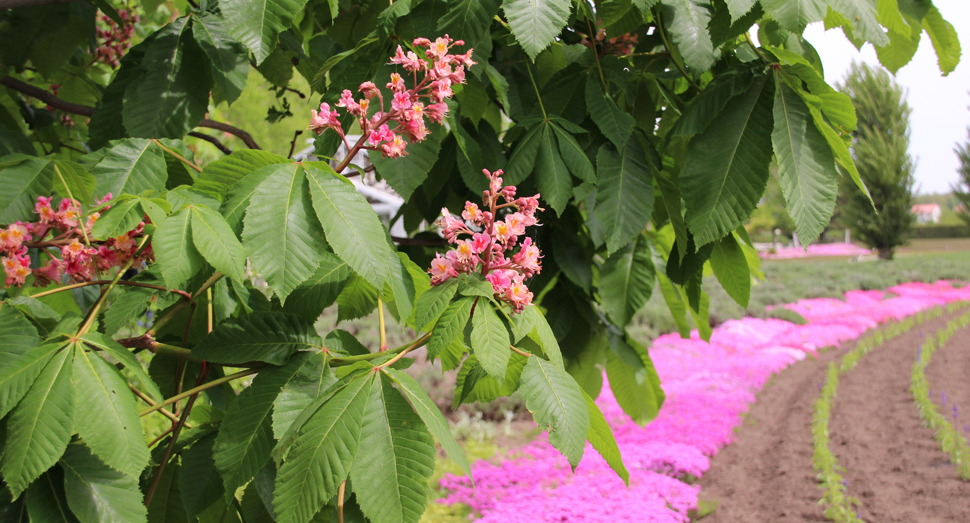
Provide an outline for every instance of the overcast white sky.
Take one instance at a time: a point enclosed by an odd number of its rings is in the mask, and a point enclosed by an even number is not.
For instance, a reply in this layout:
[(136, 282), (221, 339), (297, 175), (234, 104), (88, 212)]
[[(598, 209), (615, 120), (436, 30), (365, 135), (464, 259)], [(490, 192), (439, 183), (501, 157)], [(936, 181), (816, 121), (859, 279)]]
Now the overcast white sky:
[[(912, 128), (910, 152), (917, 160), (916, 179), (920, 193), (949, 192), (951, 183), (956, 182), (958, 161), (952, 148), (967, 139), (967, 127), (970, 122), (970, 30), (970, 3), (966, 0), (935, 0), (934, 4), (948, 21), (954, 25), (960, 40), (963, 53), (962, 59), (956, 70), (945, 77), (940, 72), (932, 45), (925, 31), (914, 60), (897, 72), (896, 82), (908, 89), (908, 101), (912, 108), (911, 124)], [(803, 36), (817, 49), (825, 69), (825, 79), (832, 85), (844, 77), (853, 59), (879, 65), (873, 46), (867, 43), (860, 53), (845, 37), (840, 29), (825, 31), (821, 22), (809, 26)]]

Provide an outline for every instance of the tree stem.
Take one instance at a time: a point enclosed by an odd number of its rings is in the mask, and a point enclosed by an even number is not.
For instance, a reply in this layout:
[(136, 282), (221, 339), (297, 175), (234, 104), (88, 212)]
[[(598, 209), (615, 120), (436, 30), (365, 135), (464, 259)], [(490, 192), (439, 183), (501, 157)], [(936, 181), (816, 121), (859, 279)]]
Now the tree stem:
[(258, 373), (261, 368), (251, 368), (201, 384), (180, 394), (167, 399), (166, 400), (140, 412), (139, 416), (143, 417), (163, 407), (199, 393), (206, 390), (243, 377)]
[(170, 148), (169, 148), (164, 145), (157, 139), (153, 139), (152, 141), (166, 152), (184, 163), (188, 166), (200, 173), (202, 172), (202, 168), (187, 159)]
[(379, 315), (380, 341), (380, 345), (379, 352), (386, 352), (387, 350), (385, 324), (384, 309), (382, 299), (379, 295), (377, 299), (377, 304)]
[[(101, 285), (110, 284), (112, 280), (93, 280), (91, 281), (67, 285), (54, 289), (31, 295), (30, 298), (37, 298), (77, 288), (94, 285)], [(190, 294), (184, 291), (177, 289), (172, 289), (162, 286), (139, 282), (123, 281), (117, 281), (116, 285), (141, 287), (155, 289), (172, 293), (178, 294), (186, 298), (191, 298)]]

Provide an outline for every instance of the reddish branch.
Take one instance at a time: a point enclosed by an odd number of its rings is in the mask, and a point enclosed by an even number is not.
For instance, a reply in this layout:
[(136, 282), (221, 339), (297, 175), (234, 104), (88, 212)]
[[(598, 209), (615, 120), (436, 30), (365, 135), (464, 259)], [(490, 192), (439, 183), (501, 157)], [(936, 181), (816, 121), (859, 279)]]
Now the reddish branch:
[[(95, 113), (96, 108), (77, 104), (65, 101), (44, 90), (12, 77), (8, 76), (0, 78), (0, 84), (29, 96), (35, 98), (60, 111), (90, 117)], [(196, 126), (200, 127), (214, 129), (232, 134), (239, 138), (251, 149), (260, 149), (250, 134), (238, 128), (225, 123), (203, 118)], [(0, 0), (0, 7), (2, 4), (5, 0)]]

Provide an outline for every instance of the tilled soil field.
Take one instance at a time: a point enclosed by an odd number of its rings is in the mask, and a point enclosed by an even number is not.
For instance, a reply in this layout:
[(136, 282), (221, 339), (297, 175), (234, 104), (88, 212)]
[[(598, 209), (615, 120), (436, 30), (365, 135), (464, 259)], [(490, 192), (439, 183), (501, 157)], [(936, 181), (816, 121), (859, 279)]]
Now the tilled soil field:
[[(910, 372), (922, 334), (928, 336), (943, 327), (953, 316), (948, 315), (923, 324), (877, 348), (862, 358), (857, 367), (840, 378), (831, 425), (833, 450), (845, 472), (849, 493), (861, 501), (860, 516), (867, 521), (921, 523), (970, 521), (970, 482), (961, 481), (934, 439), (932, 431), (922, 426), (909, 388)], [(719, 452), (701, 481), (703, 499), (718, 501), (718, 510), (702, 520), (706, 523), (803, 522), (827, 521), (818, 502), (821, 495), (812, 466), (811, 425), (814, 405), (829, 362), (841, 356), (845, 350), (829, 350), (790, 367), (775, 378), (762, 390), (739, 429), (737, 441)], [(965, 405), (970, 422), (970, 335), (965, 331), (957, 334), (934, 355), (927, 374), (935, 395), (945, 389), (948, 402)]]

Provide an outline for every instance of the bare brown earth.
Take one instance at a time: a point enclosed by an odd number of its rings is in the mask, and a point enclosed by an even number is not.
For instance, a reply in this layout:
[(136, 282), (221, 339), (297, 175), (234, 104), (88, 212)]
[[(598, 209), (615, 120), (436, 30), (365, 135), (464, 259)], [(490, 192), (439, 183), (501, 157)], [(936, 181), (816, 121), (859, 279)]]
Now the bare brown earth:
[[(845, 471), (850, 494), (861, 501), (860, 515), (865, 521), (920, 523), (949, 522), (970, 522), (970, 483), (960, 481), (928, 429), (922, 426), (908, 388), (911, 368), (922, 331), (928, 336), (944, 326), (949, 317), (931, 321), (865, 355), (855, 369), (841, 377), (831, 423), (833, 450)], [(701, 499), (718, 501), (718, 510), (703, 519), (704, 523), (813, 522), (826, 521), (818, 502), (821, 495), (812, 466), (811, 424), (814, 404), (829, 361), (842, 355), (843, 351), (830, 350), (796, 364), (775, 377), (759, 394), (738, 432), (738, 440), (717, 454), (708, 473), (698, 482), (702, 487)], [(970, 333), (962, 331), (953, 336), (949, 345), (935, 353), (928, 378), (935, 392), (947, 386), (947, 396), (965, 404), (970, 422)]]

